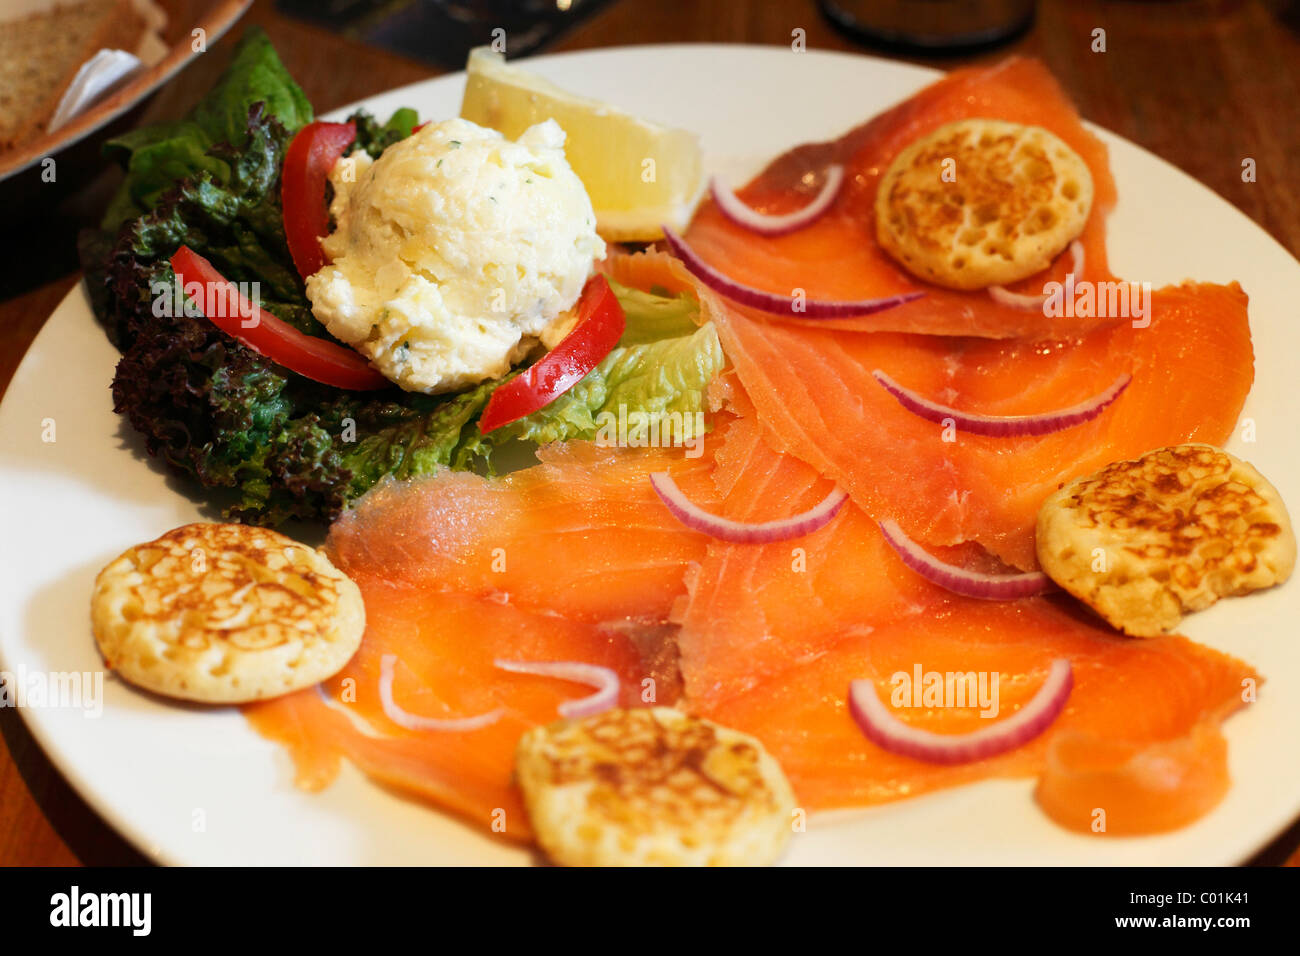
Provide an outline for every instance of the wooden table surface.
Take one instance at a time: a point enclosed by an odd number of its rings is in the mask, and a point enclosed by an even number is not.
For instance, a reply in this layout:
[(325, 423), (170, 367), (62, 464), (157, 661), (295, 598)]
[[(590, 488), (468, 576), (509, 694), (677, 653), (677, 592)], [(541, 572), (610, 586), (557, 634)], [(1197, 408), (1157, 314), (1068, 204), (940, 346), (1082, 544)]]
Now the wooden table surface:
[[(1008, 45), (979, 55), (915, 60), (943, 66), (1023, 52), (1043, 58), (1087, 117), (1173, 162), (1245, 212), (1294, 254), (1300, 253), (1300, 29), (1300, 0), (1189, 0), (1162, 3), (1042, 0), (1033, 28)], [(80, 800), (46, 759), (12, 708), (0, 708), (0, 865), (131, 864), (145, 862)], [(229, 57), (234, 38), (247, 23), (261, 24), (319, 112), (440, 73), (427, 65), (364, 46), (280, 14), (267, 0), (259, 0), (232, 34), (216, 44), (149, 104), (142, 122), (179, 117), (209, 88)], [(794, 29), (805, 30), (808, 49), (863, 50), (828, 27), (810, 0), (617, 0), (553, 44), (547, 52), (638, 43), (697, 41), (789, 44)], [(80, 217), (74, 212), (32, 218), (40, 238), (6, 254), (0, 317), (0, 394), (48, 315), (79, 279), (70, 250)], [(1300, 821), (1254, 860), (1260, 864), (1300, 863)], [(1092, 30), (1106, 29), (1107, 52), (1091, 52)], [(1256, 182), (1242, 182), (1242, 159), (1256, 159)], [(80, 204), (93, 212), (94, 195)]]

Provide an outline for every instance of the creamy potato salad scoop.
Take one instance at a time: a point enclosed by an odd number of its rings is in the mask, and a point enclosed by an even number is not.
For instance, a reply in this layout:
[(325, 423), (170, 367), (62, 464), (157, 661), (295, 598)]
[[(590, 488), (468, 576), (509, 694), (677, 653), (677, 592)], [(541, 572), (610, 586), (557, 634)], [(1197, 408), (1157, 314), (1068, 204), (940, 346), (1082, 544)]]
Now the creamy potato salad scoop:
[(584, 186), (565, 159), (563, 130), (551, 120), (530, 127), (515, 141), (460, 118), (428, 124), (372, 161), (363, 151), (339, 160), (332, 171), (334, 232), (322, 242), (331, 262), (305, 281), (314, 313), (332, 334), (365, 355), (383, 374), (406, 390), (433, 393), (452, 391), (503, 375), (540, 340), (554, 346), (569, 320), (566, 310), (573, 306), (606, 247), (595, 231), (595, 216)]

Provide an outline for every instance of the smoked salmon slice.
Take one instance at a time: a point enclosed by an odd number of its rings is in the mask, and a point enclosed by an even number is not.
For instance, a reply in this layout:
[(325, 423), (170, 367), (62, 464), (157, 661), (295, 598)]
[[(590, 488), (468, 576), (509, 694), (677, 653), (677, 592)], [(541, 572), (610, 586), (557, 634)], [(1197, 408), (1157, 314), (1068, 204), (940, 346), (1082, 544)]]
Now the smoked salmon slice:
[[(759, 737), (782, 763), (803, 806), (814, 809), (872, 805), (986, 777), (1042, 775), (1044, 799), (1056, 820), (1087, 830), (1096, 807), (1107, 810), (1110, 832), (1145, 832), (1191, 821), (1216, 803), (1228, 780), (1216, 724), (1243, 702), (1243, 685), (1258, 676), (1247, 664), (1177, 636), (1142, 642), (1123, 638), (1065, 598), (1032, 598), (1011, 602), (972, 601), (943, 591), (906, 569), (861, 509), (849, 504), (832, 523), (805, 539), (754, 546), (711, 541), (705, 559), (691, 577), (678, 640), (687, 704), (702, 715)], [(1032, 697), (1054, 658), (1070, 658), (1076, 682), (1064, 712), (1046, 734), (1007, 754), (959, 766), (936, 766), (886, 752), (867, 740), (848, 714), (847, 693), (850, 680), (873, 679), (882, 700), (891, 700), (893, 674), (924, 672), (997, 675), (996, 703), (1003, 719)], [(801, 508), (824, 493), (824, 480), (805, 464), (770, 448), (756, 422), (743, 417), (729, 426), (716, 452), (715, 478), (723, 512), (743, 517), (758, 509)], [(963, 733), (987, 726), (977, 707), (937, 707), (899, 713), (900, 718), (939, 733)], [(1143, 782), (1145, 772), (1162, 765), (1167, 772), (1157, 788)], [(1099, 741), (1116, 750), (1098, 758)], [(732, 406), (745, 412), (743, 391)]]
[[(959, 69), (833, 142), (800, 146), (778, 158), (737, 195), (763, 214), (782, 214), (804, 206), (821, 187), (821, 174), (829, 163), (844, 163), (847, 181), (831, 210), (810, 226), (784, 236), (765, 238), (728, 221), (710, 201), (701, 206), (685, 238), (705, 261), (738, 282), (789, 297), (802, 289), (808, 298), (859, 300), (924, 290), (925, 298), (866, 317), (816, 322), (834, 328), (990, 337), (1042, 337), (1071, 335), (1114, 321), (1114, 316), (1044, 316), (1040, 310), (1025, 310), (996, 303), (987, 293), (948, 290), (922, 282), (900, 268), (876, 242), (874, 206), (878, 182), (895, 156), (914, 140), (947, 123), (978, 116), (1044, 127), (1069, 144), (1088, 164), (1094, 183), (1094, 203), (1080, 240), (1085, 250), (1084, 269), (1076, 278), (1094, 282), (1111, 281), (1105, 245), (1105, 220), (1117, 197), (1105, 145), (1084, 126), (1052, 75), (1037, 61), (1014, 57), (992, 67)], [(1015, 285), (1015, 290), (1039, 294), (1047, 278), (1062, 279), (1071, 263), (1065, 254), (1046, 272)]]
[[(1088, 829), (1094, 807), (1107, 810), (1109, 834), (1151, 832), (1185, 824), (1212, 808), (1225, 791), (1215, 785), (1227, 780), (1224, 752), (1212, 746), (1219, 720), (1241, 704), (1242, 682), (1256, 675), (1248, 665), (1177, 636), (1138, 642), (1117, 636), (1056, 599), (1032, 598), (1006, 605), (953, 603), (940, 611), (865, 628), (859, 623), (837, 641), (830, 641), (812, 665), (793, 667), (732, 697), (697, 705), (701, 715), (757, 736), (781, 762), (802, 805), (814, 810), (879, 804), (985, 778), (1037, 776), (1047, 770), (1049, 748), (1053, 753), (1052, 773), (1044, 775), (1041, 800), (1055, 819), (1074, 829)], [(1064, 712), (1045, 734), (1006, 754), (956, 766), (933, 765), (884, 751), (866, 739), (848, 713), (847, 692), (850, 680), (872, 679), (882, 700), (891, 701), (894, 673), (912, 675), (918, 664), (925, 673), (998, 674), (998, 719), (1005, 719), (1032, 696), (1056, 657), (1070, 658), (1076, 682)], [(897, 711), (899, 718), (937, 733), (964, 733), (988, 726), (977, 707), (941, 707)], [(1132, 762), (1141, 755), (1151, 767), (1162, 766), (1172, 780), (1163, 787), (1158, 803), (1141, 792), (1142, 767)], [(1097, 771), (1092, 750), (1102, 743), (1123, 753)]]
[(1055, 822), (1075, 831), (1124, 835), (1138, 835), (1165, 832), (1183, 827), (1199, 818), (1221, 800), (1231, 784), (1227, 769), (1227, 744), (1216, 721), (1207, 719), (1180, 737), (1143, 746), (1132, 741), (1069, 731), (1061, 732), (1048, 748), (1044, 770), (1035, 793), (1038, 803)]
[[(1033, 521), (1042, 500), (1064, 482), (1114, 461), (1138, 456), (1154, 448), (1192, 440), (1221, 445), (1232, 433), (1255, 376), (1246, 295), (1235, 285), (1185, 284), (1152, 293), (1150, 325), (1140, 329), (1127, 322), (1066, 340), (993, 340), (831, 330), (758, 319), (726, 306), (715, 319), (724, 348), (773, 443), (840, 484), (866, 513), (877, 520), (895, 519), (912, 538), (939, 546), (974, 541), (1012, 566), (1034, 569)], [(1128, 389), (1095, 420), (1050, 435), (1016, 438), (971, 435), (921, 419), (901, 406), (872, 376), (875, 368), (934, 401), (969, 412), (996, 415), (1034, 414), (1066, 408), (1101, 392), (1125, 373), (1133, 377)]]
[[(695, 705), (735, 694), (802, 663), (815, 667), (827, 636), (847, 629), (869, 634), (878, 620), (925, 611), (936, 589), (899, 562), (870, 519), (859, 508), (847, 506), (824, 528), (806, 537), (790, 541), (732, 546), (710, 542), (706, 559), (688, 573), (689, 601), (679, 608), (675, 620), (682, 625), (678, 643), (686, 695)], [(743, 414), (710, 443), (715, 462), (714, 481), (722, 515), (745, 523), (803, 512), (825, 498), (833, 484), (799, 459), (769, 450), (744, 390), (732, 385), (729, 408)], [(861, 613), (853, 624), (844, 621), (845, 602), (857, 602)], [(827, 555), (851, 554), (852, 563), (828, 568)], [(742, 591), (746, 600), (733, 600)]]
[[(343, 757), (374, 778), (440, 804), (510, 838), (525, 840), (531, 836), (520, 798), (511, 780), (515, 744), (526, 729), (555, 720), (559, 703), (591, 693), (588, 687), (496, 669), (493, 660), (576, 661), (610, 667), (620, 675), (622, 705), (673, 704), (680, 692), (669, 614), (684, 591), (684, 570), (704, 556), (705, 538), (681, 526), (657, 501), (647, 476), (667, 469), (682, 488), (707, 506), (713, 497), (708, 459), (690, 460), (679, 450), (622, 451), (574, 443), (540, 452), (541, 464), (497, 480), (453, 472), (414, 482), (380, 485), (334, 524), (326, 545), (334, 563), (357, 582), (366, 603), (367, 627), (359, 652), (342, 672), (321, 687), (245, 708), (260, 733), (285, 745), (296, 763), (298, 785), (315, 790), (331, 782)], [(386, 717), (378, 693), (381, 660), (388, 653), (397, 657), (393, 696), (402, 708), (423, 717), (469, 717), (502, 707), (505, 715), (491, 726), (468, 732), (408, 731)]]

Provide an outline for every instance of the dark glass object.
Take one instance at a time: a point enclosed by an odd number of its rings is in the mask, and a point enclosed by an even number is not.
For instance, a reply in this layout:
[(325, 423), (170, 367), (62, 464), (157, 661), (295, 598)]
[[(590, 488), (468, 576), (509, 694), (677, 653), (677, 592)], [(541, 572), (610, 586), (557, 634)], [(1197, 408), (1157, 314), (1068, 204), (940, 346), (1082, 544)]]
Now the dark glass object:
[(854, 39), (904, 52), (937, 53), (968, 50), (1004, 42), (1025, 30), (1033, 20), (1035, 0), (820, 0), (821, 11), (833, 25)]
[(290, 15), (305, 19), (371, 45), (378, 46), (406, 56), (453, 68), (463, 67), (470, 48), (496, 43), (510, 57), (529, 54), (608, 4), (612, 0), (277, 0), (278, 9)]

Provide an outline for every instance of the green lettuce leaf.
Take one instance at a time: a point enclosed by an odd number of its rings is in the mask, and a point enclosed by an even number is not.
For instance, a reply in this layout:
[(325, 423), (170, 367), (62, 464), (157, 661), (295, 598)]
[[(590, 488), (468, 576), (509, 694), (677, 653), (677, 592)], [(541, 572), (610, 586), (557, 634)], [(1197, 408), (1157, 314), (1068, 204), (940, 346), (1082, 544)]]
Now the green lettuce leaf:
[(708, 428), (705, 418), (708, 384), (725, 366), (725, 357), (713, 323), (696, 326), (699, 304), (692, 295), (660, 296), (613, 284), (627, 317), (627, 328), (618, 346), (579, 383), (542, 410), (483, 436), (475, 427), (457, 452), (457, 464), (463, 466), (475, 458), (491, 466), (495, 452), (513, 440), (542, 444), (579, 439), (631, 445), (687, 445), (697, 441)]
[(313, 120), (313, 109), (305, 94), (288, 73), (265, 32), (257, 26), (246, 31), (236, 48), (231, 62), (212, 90), (196, 105), (189, 119), (201, 128), (212, 143), (238, 143), (244, 134), (247, 112), (256, 103), (262, 103), (264, 112), (292, 133)]
[(108, 207), (100, 228), (113, 232), (125, 221), (139, 216), (155, 207), (165, 191), (181, 181), (207, 173), (213, 182), (225, 186), (232, 174), (229, 162), (211, 151), (218, 144), (244, 145), (250, 109), (262, 103), (262, 112), (292, 133), (313, 119), (312, 108), (305, 95), (285, 69), (264, 31), (254, 26), (243, 34), (231, 62), (214, 88), (184, 120), (133, 130), (106, 142), (103, 152), (126, 167), (126, 178)]
[(619, 342), (622, 347), (693, 334), (698, 325), (699, 305), (696, 299), (689, 295), (670, 296), (662, 293), (644, 292), (609, 279), (610, 284), (624, 310), (627, 322), (625, 331)]
[(482, 411), (497, 383), (492, 381), (446, 399), (422, 398), (433, 406), (426, 414), (409, 417), (365, 434), (344, 456), (343, 464), (352, 474), (346, 497), (351, 500), (363, 493), (382, 478), (389, 475), (402, 479), (430, 473), (451, 463), (462, 443), (466, 427)]
[(417, 111), (408, 107), (402, 107), (395, 111), (386, 123), (380, 125), (376, 119), (364, 110), (359, 110), (348, 118), (356, 125), (357, 137), (349, 152), (364, 149), (372, 158), (377, 159), (388, 146), (409, 136), (419, 121)]

